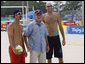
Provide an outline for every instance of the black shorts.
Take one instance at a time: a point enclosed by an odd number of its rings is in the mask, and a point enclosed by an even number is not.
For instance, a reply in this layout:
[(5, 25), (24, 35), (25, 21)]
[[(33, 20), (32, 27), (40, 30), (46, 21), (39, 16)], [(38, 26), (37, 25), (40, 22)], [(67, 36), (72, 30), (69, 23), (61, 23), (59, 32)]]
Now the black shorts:
[[(50, 36), (52, 37), (48, 36), (49, 47), (50, 49), (48, 53), (46, 53), (46, 57), (47, 59), (51, 59), (53, 54), (54, 53), (54, 57), (61, 58), (63, 57), (62, 53), (62, 49), (60, 40), (59, 35), (57, 36)], [(54, 52), (53, 51), (54, 49)]]

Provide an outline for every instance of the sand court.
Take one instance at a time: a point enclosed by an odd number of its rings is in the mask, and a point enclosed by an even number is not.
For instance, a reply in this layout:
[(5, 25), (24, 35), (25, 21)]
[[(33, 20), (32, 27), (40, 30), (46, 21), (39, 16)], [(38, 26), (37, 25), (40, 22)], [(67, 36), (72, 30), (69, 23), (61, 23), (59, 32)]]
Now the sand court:
[[(84, 63), (84, 35), (79, 35), (75, 34), (77, 35), (73, 34), (65, 34), (66, 40), (66, 46), (62, 47), (63, 49), (63, 51), (64, 63)], [(1, 63), (10, 63), (9, 52), (8, 48), (9, 46), (9, 42), (7, 32), (1, 32)], [(26, 63), (29, 63), (30, 57), (29, 58), (30, 54), (31, 53), (27, 52), (28, 54), (28, 56), (26, 58)], [(53, 63), (58, 63), (58, 59), (53, 57), (52, 61), (53, 59)], [(61, 39), (61, 36), (60, 37)], [(46, 61), (47, 61), (47, 60), (46, 59)]]

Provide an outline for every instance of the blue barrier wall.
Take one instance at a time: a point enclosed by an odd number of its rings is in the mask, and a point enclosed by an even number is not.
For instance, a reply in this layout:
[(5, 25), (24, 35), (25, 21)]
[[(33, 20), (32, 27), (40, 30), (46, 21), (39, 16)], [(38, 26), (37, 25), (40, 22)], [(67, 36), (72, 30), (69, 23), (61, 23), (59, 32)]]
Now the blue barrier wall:
[[(65, 30), (65, 34), (84, 34), (84, 26), (66, 26), (64, 30)], [(24, 31), (27, 26), (25, 24), (23, 27), (23, 33)], [(55, 28), (55, 35), (58, 35), (58, 30), (57, 32)], [(8, 26), (6, 26), (6, 30), (4, 31), (7, 31)]]
[(67, 34), (84, 34), (84, 26), (67, 26), (66, 30)]

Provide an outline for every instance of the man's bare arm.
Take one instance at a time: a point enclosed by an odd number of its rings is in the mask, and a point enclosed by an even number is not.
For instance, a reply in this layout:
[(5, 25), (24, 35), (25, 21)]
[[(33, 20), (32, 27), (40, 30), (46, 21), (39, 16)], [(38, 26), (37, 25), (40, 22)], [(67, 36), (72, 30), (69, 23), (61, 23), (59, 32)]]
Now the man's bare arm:
[(57, 14), (57, 18), (60, 31), (64, 40), (65, 40), (65, 37), (63, 28), (61, 22), (60, 16), (61, 15)]
[(63, 46), (66, 44), (65, 39), (64, 31), (61, 23), (60, 15), (58, 14), (57, 13), (57, 17), (59, 28), (63, 38), (62, 43)]
[(24, 41), (23, 35), (22, 37), (22, 44), (24, 51), (26, 51)]
[(59, 28), (63, 38), (62, 43), (63, 46), (65, 46), (66, 42), (65, 41), (65, 37), (63, 28), (61, 22), (60, 16), (61, 15), (57, 14), (57, 17)]
[(48, 37), (46, 37), (46, 52), (48, 53), (50, 49), (49, 48)]
[(27, 54), (24, 42), (24, 38), (22, 33), (22, 45), (24, 50), (25, 56), (26, 58), (27, 56)]
[[(22, 45), (25, 52), (26, 52), (24, 41), (23, 33), (21, 39), (22, 37)], [(22, 31), (20, 32), (23, 32), (23, 27), (21, 25)]]
[(61, 22), (60, 16), (61, 15), (57, 14), (57, 19), (60, 31), (64, 40), (65, 40), (65, 37), (63, 28)]
[(30, 52), (31, 48), (28, 42), (27, 41), (27, 37), (23, 35), (24, 40), (27, 48)]
[(45, 24), (44, 16), (45, 18), (45, 14), (43, 14), (42, 16), (42, 20)]
[(48, 37), (46, 37), (46, 46), (48, 46), (49, 45), (48, 41)]

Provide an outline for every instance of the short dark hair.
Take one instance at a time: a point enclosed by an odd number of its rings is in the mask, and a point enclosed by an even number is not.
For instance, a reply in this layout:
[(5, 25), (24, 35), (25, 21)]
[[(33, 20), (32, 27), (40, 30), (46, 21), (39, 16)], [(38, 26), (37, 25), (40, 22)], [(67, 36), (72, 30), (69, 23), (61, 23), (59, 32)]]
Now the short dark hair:
[(15, 14), (17, 14), (17, 13), (22, 11), (19, 9), (15, 9), (17, 10), (14, 10), (13, 14), (14, 16), (13, 17), (15, 18)]

